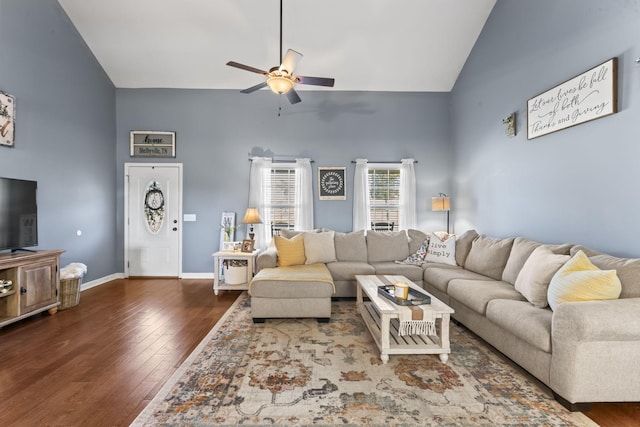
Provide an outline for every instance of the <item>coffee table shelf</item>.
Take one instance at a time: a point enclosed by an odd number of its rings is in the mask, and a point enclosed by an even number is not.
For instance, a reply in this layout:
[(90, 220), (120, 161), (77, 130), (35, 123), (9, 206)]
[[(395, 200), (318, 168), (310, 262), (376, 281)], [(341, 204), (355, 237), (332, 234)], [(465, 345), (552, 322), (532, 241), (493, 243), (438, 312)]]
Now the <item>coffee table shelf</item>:
[[(432, 301), (428, 308), (434, 313), (437, 335), (430, 336), (424, 335), (399, 335), (399, 310), (406, 308), (394, 304), (388, 300), (377, 295), (377, 287), (384, 284), (375, 276), (355, 276), (358, 284), (357, 293), (357, 305), (364, 322), (369, 330), (381, 353), (380, 357), (383, 363), (387, 363), (391, 354), (438, 354), (440, 359), (444, 364), (448, 359), (448, 355), (451, 351), (449, 339), (449, 329), (450, 315), (454, 313), (453, 309), (431, 295)], [(417, 289), (426, 292), (411, 282), (403, 276), (385, 276), (390, 282), (404, 282)], [(368, 297), (369, 301), (364, 301), (364, 294)]]

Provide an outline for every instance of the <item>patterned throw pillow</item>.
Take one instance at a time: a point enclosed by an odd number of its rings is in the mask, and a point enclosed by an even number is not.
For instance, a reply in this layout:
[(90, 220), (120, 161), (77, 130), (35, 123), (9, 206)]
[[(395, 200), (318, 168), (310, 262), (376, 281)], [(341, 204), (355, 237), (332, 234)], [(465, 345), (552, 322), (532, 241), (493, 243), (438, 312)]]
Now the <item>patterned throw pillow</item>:
[(615, 270), (601, 270), (592, 263), (583, 251), (579, 251), (557, 271), (551, 280), (547, 293), (548, 304), (554, 311), (558, 304), (565, 302), (569, 302), (618, 299), (621, 292), (621, 284)]
[(453, 265), (457, 265), (455, 257), (456, 241), (455, 235), (444, 232), (434, 232), (431, 236), (425, 260), (427, 262), (433, 262)]
[(403, 264), (416, 265), (420, 265), (424, 263), (429, 243), (429, 237), (423, 241), (423, 242), (418, 250), (413, 254), (408, 256), (405, 260), (401, 261), (396, 261), (396, 263)]

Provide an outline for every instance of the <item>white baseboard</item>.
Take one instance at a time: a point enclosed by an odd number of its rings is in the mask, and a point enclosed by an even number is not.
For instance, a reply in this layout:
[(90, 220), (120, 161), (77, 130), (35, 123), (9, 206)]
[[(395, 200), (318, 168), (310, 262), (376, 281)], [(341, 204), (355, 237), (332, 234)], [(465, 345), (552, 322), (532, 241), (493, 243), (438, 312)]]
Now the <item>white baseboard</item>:
[(81, 291), (83, 291), (109, 282), (114, 280), (121, 279), (125, 278), (124, 273), (115, 273), (108, 276), (103, 277), (86, 283), (82, 283), (81, 287)]
[[(122, 273), (115, 273), (108, 276), (103, 277), (92, 281), (81, 284), (81, 291), (83, 291), (94, 287), (99, 286), (114, 280), (128, 278)], [(183, 273), (180, 278), (183, 279), (207, 279), (214, 280), (214, 273)]]
[(208, 272), (206, 273), (182, 273), (181, 278), (184, 279), (209, 279), (213, 280), (214, 278), (214, 273), (212, 272)]

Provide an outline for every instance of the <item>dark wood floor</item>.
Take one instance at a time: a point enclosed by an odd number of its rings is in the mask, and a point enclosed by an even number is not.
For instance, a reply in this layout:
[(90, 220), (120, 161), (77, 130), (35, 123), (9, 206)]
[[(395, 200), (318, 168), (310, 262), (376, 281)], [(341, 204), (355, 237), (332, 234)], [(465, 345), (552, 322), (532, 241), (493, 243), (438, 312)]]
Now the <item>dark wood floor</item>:
[[(127, 426), (156, 394), (168, 378), (187, 357), (238, 296), (239, 292), (223, 292), (217, 297), (213, 295), (210, 280), (135, 279), (115, 281), (83, 292), (78, 306), (51, 315), (41, 314), (0, 329), (0, 426)], [(597, 404), (588, 415), (602, 426), (640, 426), (640, 404)]]

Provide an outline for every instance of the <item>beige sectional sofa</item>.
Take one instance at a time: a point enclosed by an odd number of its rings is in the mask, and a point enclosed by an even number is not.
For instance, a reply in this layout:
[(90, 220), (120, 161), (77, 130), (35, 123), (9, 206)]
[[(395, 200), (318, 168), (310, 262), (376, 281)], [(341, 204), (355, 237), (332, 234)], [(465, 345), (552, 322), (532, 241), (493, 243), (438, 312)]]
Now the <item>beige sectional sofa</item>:
[[(421, 266), (398, 263), (417, 250), (428, 235), (418, 230), (404, 232), (374, 232), (334, 233), (335, 261), (325, 263), (335, 283), (334, 297), (353, 297), (356, 291), (355, 274), (399, 274), (404, 275), (455, 309), (454, 319), (478, 335), (549, 387), (559, 401), (572, 410), (585, 410), (590, 402), (640, 402), (640, 259), (623, 259), (600, 253), (578, 245), (545, 245), (521, 237), (500, 239), (477, 234), (472, 230), (456, 237), (454, 265), (439, 263), (425, 263)], [(527, 283), (534, 262), (526, 262), (539, 247), (561, 260), (570, 258), (582, 250), (594, 265), (603, 270), (615, 270), (622, 290), (618, 299), (560, 303), (553, 308), (536, 306), (530, 300), (541, 306), (532, 295), (541, 291)], [(275, 268), (278, 251), (273, 248), (258, 256), (258, 269)], [(288, 300), (282, 307), (295, 306), (295, 301)], [(549, 269), (549, 265), (541, 263), (539, 269)]]

